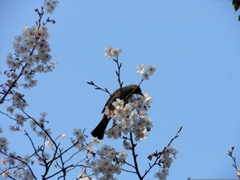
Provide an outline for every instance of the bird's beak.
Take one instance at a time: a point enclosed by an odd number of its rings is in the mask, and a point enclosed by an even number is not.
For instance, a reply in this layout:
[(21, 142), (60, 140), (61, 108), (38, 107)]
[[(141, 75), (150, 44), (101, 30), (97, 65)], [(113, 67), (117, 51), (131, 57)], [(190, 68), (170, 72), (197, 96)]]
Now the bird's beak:
[(144, 97), (144, 96), (141, 92), (140, 95)]

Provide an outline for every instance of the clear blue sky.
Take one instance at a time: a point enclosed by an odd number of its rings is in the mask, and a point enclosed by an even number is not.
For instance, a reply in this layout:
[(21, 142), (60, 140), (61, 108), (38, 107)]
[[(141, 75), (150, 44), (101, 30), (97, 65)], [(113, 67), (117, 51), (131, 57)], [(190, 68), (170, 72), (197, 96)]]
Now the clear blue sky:
[[(101, 118), (101, 111), (108, 97), (104, 92), (95, 90), (85, 82), (91, 80), (101, 87), (106, 87), (111, 92), (118, 88), (117, 78), (115, 74), (116, 65), (104, 55), (104, 48), (110, 45), (121, 48), (123, 52), (119, 59), (123, 64), (121, 77), (125, 85), (139, 82), (140, 78), (136, 66), (143, 63), (148, 64), (153, 64), (157, 67), (157, 71), (150, 79), (142, 84), (142, 90), (153, 96), (153, 103), (148, 115), (154, 122), (154, 127), (150, 133), (148, 139), (138, 144), (137, 148), (142, 172), (148, 167), (147, 155), (157, 150), (162, 150), (182, 125), (183, 127), (180, 137), (171, 144), (178, 149), (179, 153), (170, 170), (169, 180), (193, 178), (236, 178), (232, 162), (226, 153), (232, 145), (236, 146), (235, 152), (240, 166), (240, 110), (240, 57), (239, 53), (240, 43), (239, 39), (240, 25), (237, 21), (238, 15), (234, 10), (229, 0), (194, 1), (184, 0), (180, 2), (176, 0), (142, 1), (114, 1), (70, 1), (61, 1), (51, 18), (56, 20), (56, 24), (48, 26), (51, 32), (49, 41), (52, 51), (53, 61), (57, 61), (58, 65), (52, 73), (37, 75), (38, 83), (37, 87), (23, 91), (29, 104), (28, 113), (35, 117), (39, 117), (39, 113), (44, 111), (48, 113), (49, 126), (56, 136), (61, 133), (67, 133), (67, 137), (61, 143), (67, 146), (74, 128), (85, 128), (88, 135)], [(8, 52), (13, 52), (12, 44), (14, 36), (20, 35), (25, 25), (32, 26), (37, 17), (33, 10), (41, 6), (44, 1), (16, 0), (0, 0), (0, 30), (0, 47), (1, 71), (6, 70), (5, 59)], [(5, 135), (9, 137), (12, 151), (27, 152), (29, 144), (25, 137), (21, 137), (21, 133), (12, 134), (7, 132), (9, 120), (0, 114), (0, 123)], [(121, 141), (109, 140), (105, 138), (102, 144), (107, 143), (122, 149)], [(134, 176), (124, 173), (119, 179), (138, 179)], [(67, 179), (73, 179), (78, 174), (73, 174)], [(6, 79), (1, 75), (1, 84)], [(146, 179), (153, 179), (151, 173)], [(1, 106), (1, 110), (5, 109)]]

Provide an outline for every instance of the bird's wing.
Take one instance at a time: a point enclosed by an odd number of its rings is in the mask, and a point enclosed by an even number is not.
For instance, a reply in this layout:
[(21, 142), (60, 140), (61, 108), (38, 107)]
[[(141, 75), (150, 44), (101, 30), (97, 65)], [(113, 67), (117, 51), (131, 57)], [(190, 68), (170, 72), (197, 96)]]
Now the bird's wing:
[(125, 104), (124, 102), (125, 105), (127, 103), (127, 99), (133, 94), (134, 90), (134, 89), (128, 86), (124, 87), (122, 89), (122, 92), (120, 88), (115, 91), (110, 97), (106, 103), (102, 111), (103, 114), (105, 110), (106, 105), (107, 106), (108, 106), (110, 110), (113, 108), (112, 103), (118, 98), (122, 100), (124, 100)]
[(103, 108), (102, 112), (100, 113), (104, 113), (105, 109), (105, 108), (113, 96), (114, 95), (111, 95)]
[(115, 94), (120, 93), (120, 88), (118, 89), (112, 94), (111, 95), (103, 108), (102, 113), (104, 113), (105, 109), (105, 108), (107, 105), (110, 109), (111, 107), (109, 107), (111, 105), (115, 100), (118, 96), (119, 96), (121, 95), (117, 95)]

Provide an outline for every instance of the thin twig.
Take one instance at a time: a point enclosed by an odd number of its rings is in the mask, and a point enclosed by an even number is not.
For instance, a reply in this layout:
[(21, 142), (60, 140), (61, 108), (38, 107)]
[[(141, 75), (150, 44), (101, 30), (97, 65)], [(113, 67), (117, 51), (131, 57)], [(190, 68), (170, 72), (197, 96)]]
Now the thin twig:
[(33, 172), (31, 168), (28, 164), (29, 163), (24, 162), (21, 158), (13, 156), (7, 154), (2, 151), (0, 151), (0, 152), (6, 156), (14, 159), (19, 161), (27, 166), (35, 180), (37, 180), (37, 179)]
[(79, 150), (74, 153), (66, 160), (63, 162), (65, 163), (72, 159), (74, 156), (80, 152), (82, 151), (80, 150)]
[(234, 157), (233, 155), (233, 151), (235, 147), (233, 145), (231, 149), (231, 150), (228, 151), (228, 155), (230, 156), (233, 161), (234, 164), (232, 164), (235, 169), (238, 170), (236, 159), (235, 155)]
[(174, 140), (175, 139), (178, 137), (179, 137), (179, 133), (180, 133), (182, 129), (182, 125), (176, 134), (171, 140), (168, 144), (168, 145), (164, 147), (163, 151), (160, 152), (156, 154), (156, 158), (153, 164), (151, 165), (149, 162), (149, 166), (148, 170), (146, 170), (143, 176), (143, 179), (153, 167), (158, 164), (159, 163), (157, 163), (161, 156), (164, 151), (165, 151), (166, 147), (171, 145), (171, 144)]
[(114, 60), (117, 64), (118, 69), (119, 70), (115, 71), (117, 75), (120, 88), (121, 92), (122, 90), (123, 81), (122, 83), (121, 81), (120, 74), (120, 70), (122, 66), (122, 63), (119, 64), (118, 59), (117, 57), (117, 59), (113, 59), (113, 62)]
[[(19, 79), (22, 75), (22, 73), (27, 66), (29, 64), (27, 63), (22, 67), (21, 71), (18, 76), (13, 82), (6, 92), (2, 98), (1, 97), (0, 104), (1, 104), (3, 103), (6, 97), (10, 92), (12, 89), (16, 84)], [(41, 22), (44, 12), (43, 13), (43, 8), (42, 7), (42, 11), (40, 14), (39, 12), (39, 17), (38, 21), (39, 23), (38, 30), (41, 26)], [(29, 54), (31, 56), (32, 56), (34, 51), (36, 47), (36, 46), (35, 44)]]
[(136, 173), (138, 176), (140, 180), (144, 179), (142, 178), (139, 170), (138, 168), (137, 157), (137, 156), (135, 152), (135, 145), (133, 141), (133, 136), (131, 131), (130, 134), (130, 140), (132, 148), (131, 151), (132, 149), (132, 154), (134, 162), (134, 166), (136, 167), (134, 167), (136, 171)]
[(54, 158), (53, 160), (56, 160), (57, 159), (68, 151), (75, 146), (77, 146), (75, 145), (79, 143), (79, 141), (78, 141), (75, 143), (67, 149)]
[(43, 130), (46, 135), (53, 143), (56, 149), (57, 149), (57, 144), (56, 143), (48, 133), (43, 126), (39, 124), (36, 120), (29, 115), (22, 109), (21, 109), (24, 114), (30, 119), (34, 121), (41, 129), (42, 130)]
[(136, 172), (128, 170), (126, 170), (122, 168), (122, 171), (127, 172), (133, 173), (136, 174)]
[(140, 86), (144, 79), (141, 79), (140, 83), (137, 85)]
[(103, 88), (105, 89), (101, 88), (93, 83), (93, 81), (88, 81), (90, 82), (86, 82), (89, 84), (95, 86), (96, 91), (97, 90), (101, 90), (109, 94), (110, 95), (112, 95), (108, 90), (107, 88)]
[(27, 64), (27, 62), (23, 67), (21, 71), (16, 79), (17, 80), (14, 80), (10, 87), (9, 87), (7, 91), (2, 98), (1, 97), (0, 103), (1, 105), (4, 101), (4, 100), (6, 97), (10, 92), (15, 85), (16, 83), (22, 75), (23, 70), (26, 68)]
[(0, 112), (1, 113), (11, 119), (17, 121), (15, 118), (13, 118), (9, 115), (8, 114), (1, 111)]
[(124, 160), (124, 163), (128, 165), (133, 168), (136, 168), (131, 164), (129, 163)]
[(37, 155), (39, 159), (40, 157), (40, 159), (42, 158), (38, 155), (38, 151), (40, 150), (37, 150), (31, 138), (27, 132), (28, 131), (24, 130), (25, 134), (23, 135), (26, 135), (29, 139), (34, 150), (34, 152), (36, 155), (36, 157)]

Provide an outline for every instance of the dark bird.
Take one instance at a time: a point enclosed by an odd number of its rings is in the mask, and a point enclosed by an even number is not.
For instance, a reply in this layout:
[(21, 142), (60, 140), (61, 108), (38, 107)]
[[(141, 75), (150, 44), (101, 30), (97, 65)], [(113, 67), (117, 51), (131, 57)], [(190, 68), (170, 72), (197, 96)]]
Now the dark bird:
[[(103, 114), (105, 110), (106, 105), (107, 107), (108, 105), (109, 110), (113, 111), (114, 110), (114, 106), (111, 104), (118, 98), (125, 101), (124, 102), (124, 105), (128, 103), (127, 99), (131, 97), (133, 93), (134, 94), (139, 94), (143, 96), (143, 95), (139, 86), (137, 85), (131, 84), (133, 85), (128, 85), (128, 86), (117, 89), (110, 97), (106, 103), (102, 111)], [(91, 133), (93, 137), (96, 137), (101, 140), (104, 136), (104, 132), (107, 127), (108, 124), (111, 119), (111, 117), (108, 118), (108, 116), (104, 114), (101, 121), (99, 123), (96, 127)]]

